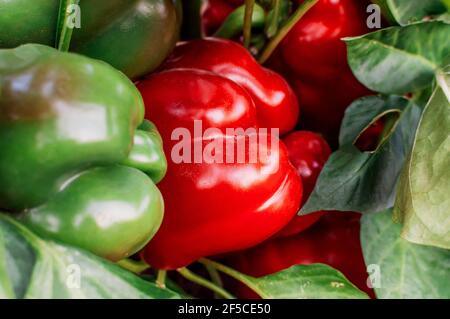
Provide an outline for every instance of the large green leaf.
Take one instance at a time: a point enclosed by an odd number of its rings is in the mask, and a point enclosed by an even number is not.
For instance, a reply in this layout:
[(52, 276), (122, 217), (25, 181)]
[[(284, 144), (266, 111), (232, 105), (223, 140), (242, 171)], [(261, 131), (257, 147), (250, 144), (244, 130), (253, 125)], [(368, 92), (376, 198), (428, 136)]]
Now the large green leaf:
[(369, 298), (366, 294), (355, 287), (352, 283), (347, 280), (343, 274), (329, 266), (324, 264), (296, 265), (276, 273), (266, 276), (257, 278), (246, 275), (222, 264), (209, 260), (200, 260), (200, 262), (216, 269), (243, 283), (264, 299), (354, 299)]
[(404, 223), (402, 237), (412, 242), (450, 249), (450, 84), (450, 77), (441, 75), (439, 83), (441, 85), (437, 87), (429, 103), (426, 107), (419, 125), (412, 153), (403, 171), (395, 206), (395, 217)]
[(450, 272), (450, 251), (442, 249), (413, 244), (400, 237), (401, 225), (393, 223), (391, 211), (387, 211), (377, 214), (363, 215), (361, 222), (361, 242), (366, 263), (369, 269), (378, 270), (371, 273), (371, 278), (374, 279), (379, 276), (379, 280), (373, 280), (377, 297), (383, 299), (396, 298), (415, 298), (419, 299), (430, 298), (450, 298), (450, 288), (449, 284)]
[(48, 299), (55, 298), (94, 298), (180, 298), (178, 294), (167, 289), (161, 289), (151, 282), (146, 281), (110, 262), (106, 261), (87, 252), (49, 241), (42, 240), (22, 225), (3, 214), (0, 214), (0, 297), (11, 298), (44, 298)]
[(392, 27), (358, 37), (346, 39), (348, 51), (348, 60), (353, 72), (360, 81), (369, 88), (375, 91), (387, 94), (401, 94), (418, 91), (429, 86), (433, 80), (436, 72), (450, 63), (450, 47), (449, 43), (450, 25), (439, 21), (413, 24), (405, 27)]
[(368, 297), (365, 293), (361, 291), (348, 281), (343, 274), (332, 268), (326, 265), (320, 264), (315, 264), (311, 265), (297, 265), (277, 273), (263, 277), (257, 278), (246, 276), (244, 283), (247, 285), (264, 299), (363, 299)]
[(214, 261), (205, 259), (199, 259), (200, 263), (224, 273), (247, 286), (257, 294), (264, 299), (363, 299), (368, 298), (367, 294), (361, 291), (350, 282), (346, 278), (342, 273), (331, 267), (323, 264), (295, 265), (289, 268), (270, 275), (257, 278), (249, 276), (229, 267)]
[[(410, 152), (415, 130), (420, 117), (421, 109), (412, 102), (400, 97), (391, 97), (371, 96), (356, 101), (347, 109), (342, 126), (340, 139), (341, 147), (330, 158), (323, 169), (319, 177), (314, 190), (301, 210), (302, 214), (323, 210), (358, 211), (367, 213), (380, 211), (392, 207), (394, 202), (396, 185), (405, 160)], [(360, 152), (353, 144), (359, 133), (379, 116), (388, 113), (398, 114), (399, 116), (390, 133), (385, 138), (375, 152)]]
[(423, 20), (426, 17), (440, 15), (445, 13), (447, 9), (442, 0), (373, 0), (373, 2), (381, 6), (386, 16), (392, 19), (397, 23), (401, 25), (405, 25)]

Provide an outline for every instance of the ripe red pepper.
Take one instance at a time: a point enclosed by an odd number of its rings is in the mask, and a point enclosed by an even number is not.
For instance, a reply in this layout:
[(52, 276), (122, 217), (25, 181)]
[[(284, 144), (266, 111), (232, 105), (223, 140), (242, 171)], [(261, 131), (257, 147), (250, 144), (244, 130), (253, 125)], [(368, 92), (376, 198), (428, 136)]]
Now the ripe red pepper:
[[(258, 126), (254, 104), (250, 96), (241, 86), (230, 80), (210, 72), (191, 69), (173, 69), (149, 77), (138, 84), (146, 105), (146, 113), (160, 129), (165, 151), (168, 156), (168, 171), (166, 177), (159, 185), (166, 204), (164, 221), (159, 231), (142, 253), (145, 260), (154, 267), (161, 269), (174, 269), (185, 266), (201, 257), (219, 254), (247, 248), (255, 245), (273, 235), (289, 222), (300, 207), (302, 188), (301, 181), (289, 161), (285, 147), (281, 142), (278, 149), (271, 141), (267, 147), (272, 152), (267, 161), (259, 160), (255, 163), (183, 163), (177, 164), (171, 155), (173, 148), (178, 142), (171, 139), (172, 131), (177, 128), (187, 128), (190, 134), (194, 133), (193, 120), (202, 120), (203, 129), (216, 128), (220, 131), (213, 133), (223, 140), (237, 139), (236, 135), (226, 134), (226, 128), (249, 128)], [(245, 139), (247, 159), (250, 150), (259, 147), (264, 151), (265, 147), (261, 142), (264, 138), (263, 134), (257, 133), (258, 141), (254, 141), (251, 134)], [(199, 143), (203, 146), (211, 140), (204, 136), (190, 140), (191, 144)]]
[(241, 85), (251, 96), (256, 106), (258, 123), (261, 127), (270, 128), (279, 128), (281, 136), (292, 130), (298, 121), (299, 113), (299, 108), (296, 96), (286, 81), (278, 74), (261, 66), (243, 46), (229, 40), (207, 38), (182, 43), (178, 45), (173, 53), (164, 64), (163, 69), (184, 68), (191, 68), (207, 70), (228, 78)]
[[(371, 297), (375, 297), (372, 289), (367, 286), (367, 280), (368, 276), (360, 244), (360, 214), (347, 212), (328, 212), (316, 224), (306, 231), (295, 236), (271, 239), (255, 247), (228, 257), (227, 262), (235, 269), (251, 276), (260, 277), (281, 271), (294, 265), (303, 264), (324, 263), (340, 271), (353, 283), (362, 290), (368, 293)], [(246, 287), (238, 285), (238, 296), (242, 298), (253, 298), (257, 296)]]
[[(369, 2), (364, 0), (320, 0), (317, 4), (299, 21), (280, 44), (278, 54), (273, 57), (279, 57), (284, 65), (284, 74), (290, 81), (302, 107), (302, 118), (300, 123), (303, 128), (324, 134), (332, 144), (336, 145), (339, 131), (344, 112), (348, 105), (356, 99), (362, 96), (369, 95), (370, 91), (357, 81), (348, 66), (346, 48), (342, 38), (364, 34), (374, 30), (368, 29), (366, 22), (367, 16), (366, 9)], [(296, 0), (299, 4), (304, 0)]]
[[(300, 122), (302, 128), (316, 132), (322, 133), (333, 146), (337, 145), (338, 135), (344, 112), (348, 105), (359, 97), (371, 94), (369, 90), (359, 83), (352, 73), (347, 62), (346, 46), (342, 38), (361, 35), (373, 31), (367, 27), (366, 21), (368, 16), (365, 9), (371, 3), (367, 0), (321, 0), (303, 16), (281, 43), (266, 65), (279, 72), (288, 80), (295, 92), (302, 109), (302, 115)], [(211, 30), (215, 30), (242, 1), (219, 0), (215, 1), (209, 0), (202, 13), (203, 24), (206, 34), (210, 34)], [(296, 4), (301, 4), (304, 0), (295, 0)]]
[[(287, 148), (290, 161), (296, 169), (298, 174), (302, 178), (303, 190), (302, 205), (304, 204), (313, 190), (316, 182), (323, 167), (331, 154), (331, 150), (327, 142), (318, 134), (308, 131), (294, 131), (282, 139)], [(318, 212), (302, 216), (295, 216), (292, 221), (277, 234), (279, 236), (290, 236), (301, 232), (308, 228), (316, 222), (325, 212)]]

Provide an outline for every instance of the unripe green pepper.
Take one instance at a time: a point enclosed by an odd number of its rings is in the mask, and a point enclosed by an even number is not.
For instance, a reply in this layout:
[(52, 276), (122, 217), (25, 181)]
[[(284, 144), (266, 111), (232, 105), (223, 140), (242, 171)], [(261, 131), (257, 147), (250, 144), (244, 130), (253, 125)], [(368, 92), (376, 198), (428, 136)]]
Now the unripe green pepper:
[(92, 252), (112, 260), (119, 260), (141, 249), (156, 232), (161, 224), (163, 216), (163, 203), (161, 195), (153, 182), (142, 172), (133, 168), (116, 165), (118, 166), (98, 167), (85, 171), (57, 193), (45, 204), (27, 211), (20, 219), (39, 235), (53, 238), (80, 247), (88, 248)]
[(148, 120), (144, 120), (136, 132), (134, 139), (134, 145), (127, 159), (122, 163), (128, 166), (134, 167), (146, 173), (156, 183), (162, 180), (167, 170), (167, 162), (163, 150), (162, 139), (155, 125)]
[[(155, 69), (163, 61), (173, 48), (179, 36), (181, 21), (180, 0), (138, 0), (134, 1), (116, 0), (80, 0), (80, 28), (74, 29), (70, 50), (75, 52), (108, 62), (131, 78), (135, 78), (146, 74)], [(13, 48), (19, 45), (29, 43), (38, 43), (55, 47), (60, 0), (33, 0), (31, 5), (30, 0), (0, 0), (0, 48)]]
[[(166, 163), (159, 134), (150, 124), (145, 124), (142, 130), (137, 128), (143, 120), (144, 108), (141, 96), (131, 81), (124, 75), (105, 63), (75, 54), (61, 52), (43, 45), (24, 45), (16, 49), (0, 50), (0, 209), (19, 214), (26, 223), (42, 235), (87, 249), (102, 256), (116, 260), (134, 253), (152, 237), (161, 223), (163, 212), (163, 204), (161, 196), (154, 184), (165, 175)], [(136, 153), (144, 154), (136, 166)], [(141, 145), (134, 142), (142, 140), (146, 141)]]

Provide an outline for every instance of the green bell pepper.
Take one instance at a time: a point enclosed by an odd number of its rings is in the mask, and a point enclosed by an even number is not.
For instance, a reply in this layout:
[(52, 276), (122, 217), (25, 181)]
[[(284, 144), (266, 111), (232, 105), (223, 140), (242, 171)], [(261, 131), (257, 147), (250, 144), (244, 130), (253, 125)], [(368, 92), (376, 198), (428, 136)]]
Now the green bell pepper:
[[(71, 44), (71, 51), (79, 53), (108, 62), (131, 78), (136, 78), (152, 71), (164, 60), (171, 51), (179, 37), (181, 22), (181, 0), (80, 0), (80, 28), (74, 28)], [(31, 5), (30, 0), (0, 0), (0, 48), (13, 48), (26, 43), (37, 43), (55, 47), (60, 0), (33, 0)]]
[(0, 208), (16, 215), (38, 234), (86, 249), (112, 260), (122, 259), (138, 251), (154, 236), (162, 221), (164, 207), (161, 195), (154, 183), (161, 180), (167, 169), (160, 136), (155, 127), (150, 122), (143, 122), (144, 108), (142, 98), (132, 82), (124, 75), (105, 63), (76, 54), (60, 52), (47, 46), (29, 44), (13, 49), (0, 50)]

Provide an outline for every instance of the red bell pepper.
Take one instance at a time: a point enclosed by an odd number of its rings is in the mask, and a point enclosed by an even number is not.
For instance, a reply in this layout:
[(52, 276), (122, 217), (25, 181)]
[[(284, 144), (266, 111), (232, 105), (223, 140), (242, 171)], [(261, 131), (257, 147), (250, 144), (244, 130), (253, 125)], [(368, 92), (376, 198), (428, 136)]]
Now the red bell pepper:
[[(340, 271), (353, 283), (362, 290), (368, 293), (371, 297), (375, 297), (372, 289), (367, 286), (367, 280), (368, 276), (360, 244), (360, 214), (347, 212), (328, 212), (319, 222), (309, 229), (295, 236), (271, 239), (255, 247), (242, 252), (233, 254), (227, 258), (227, 263), (236, 269), (251, 276), (260, 277), (281, 271), (294, 265), (303, 264), (323, 263), (331, 266)], [(254, 298), (257, 296), (245, 286), (237, 285), (238, 296), (242, 298)]]
[[(321, 0), (300, 20), (288, 34), (279, 46), (279, 57), (284, 65), (284, 74), (290, 81), (302, 107), (302, 118), (300, 123), (303, 128), (322, 133), (335, 146), (344, 112), (348, 105), (356, 99), (372, 93), (357, 81), (348, 66), (346, 48), (342, 38), (364, 34), (374, 30), (368, 29), (366, 22), (367, 16), (366, 9), (369, 2), (364, 0)], [(298, 4), (304, 0), (297, 0)]]
[[(359, 97), (373, 93), (359, 83), (352, 73), (347, 62), (346, 46), (342, 38), (361, 35), (373, 31), (367, 27), (366, 21), (368, 16), (366, 9), (370, 2), (366, 0), (320, 0), (317, 4), (301, 18), (280, 44), (266, 65), (282, 74), (292, 86), (298, 98), (302, 111), (300, 122), (302, 128), (322, 133), (333, 146), (337, 145), (338, 135), (344, 112), (348, 105)], [(214, 1), (209, 0), (203, 12), (202, 17), (207, 34), (223, 22), (233, 9), (243, 3), (239, 0), (233, 1), (224, 0)], [(294, 0), (298, 5), (304, 0)]]
[(250, 94), (256, 106), (258, 123), (261, 127), (270, 128), (279, 128), (281, 136), (292, 130), (298, 121), (299, 113), (299, 108), (296, 96), (286, 81), (278, 74), (261, 66), (243, 46), (229, 40), (208, 38), (181, 43), (177, 46), (174, 52), (164, 64), (163, 69), (184, 68), (191, 68), (207, 70), (230, 79), (239, 84)]
[[(307, 131), (297, 131), (291, 133), (282, 139), (287, 148), (290, 161), (296, 169), (298, 174), (302, 178), (303, 190), (302, 205), (304, 204), (313, 190), (316, 182), (323, 167), (331, 154), (331, 150), (327, 142), (319, 135), (315, 133)], [(302, 216), (295, 216), (292, 221), (277, 234), (277, 236), (290, 236), (301, 232), (308, 228), (316, 222), (325, 212), (318, 212)]]
[[(237, 163), (191, 163), (185, 162), (179, 163), (172, 155), (168, 159), (168, 173), (159, 186), (166, 203), (165, 217), (159, 231), (142, 253), (143, 258), (156, 269), (174, 269), (185, 266), (201, 257), (225, 253), (251, 247), (272, 236), (289, 222), (299, 209), (301, 200), (302, 186), (301, 181), (288, 159), (288, 154), (281, 141), (278, 148), (272, 140), (265, 146), (262, 142), (267, 136), (257, 131), (257, 140), (252, 139), (252, 133), (245, 137), (245, 157), (248, 158), (250, 150), (257, 148), (271, 150), (270, 156), (264, 161)], [(256, 116), (254, 104), (250, 96), (241, 86), (226, 78), (210, 72), (191, 69), (173, 69), (149, 77), (138, 84), (146, 105), (146, 114), (160, 129), (165, 151), (169, 156), (179, 142), (171, 139), (174, 129), (181, 128), (187, 129), (191, 136), (194, 135), (194, 120), (202, 120), (203, 129), (216, 128), (216, 141), (236, 140), (238, 136), (227, 133), (227, 128), (255, 128), (259, 126)], [(211, 139), (205, 136), (190, 139), (191, 146), (200, 145), (204, 149)], [(224, 154), (219, 151), (214, 154), (223, 158)]]

